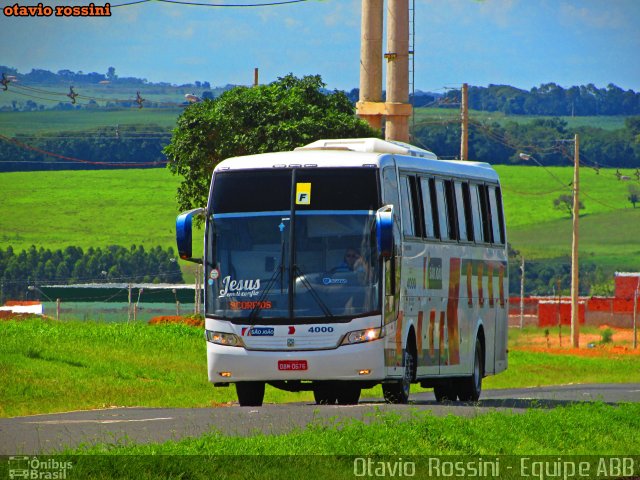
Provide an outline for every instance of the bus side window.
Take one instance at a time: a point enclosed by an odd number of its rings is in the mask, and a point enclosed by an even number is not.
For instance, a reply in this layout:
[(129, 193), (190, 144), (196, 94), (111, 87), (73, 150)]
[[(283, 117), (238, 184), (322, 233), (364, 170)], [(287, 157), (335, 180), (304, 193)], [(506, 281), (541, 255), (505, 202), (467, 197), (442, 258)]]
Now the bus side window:
[(489, 202), (488, 185), (479, 185), (478, 187), (480, 206), (480, 213), (482, 218), (483, 236), (485, 243), (492, 243), (494, 242), (491, 210), (489, 206)]
[(403, 235), (412, 237), (415, 236), (414, 219), (411, 202), (411, 196), (409, 184), (409, 178), (405, 175), (400, 175), (400, 195), (402, 211), (401, 210), (402, 220)]
[(447, 208), (444, 181), (439, 179), (435, 181), (435, 193), (438, 212), (439, 227), (440, 239), (447, 240), (450, 238), (449, 233), (449, 216), (447, 212)]
[(504, 244), (504, 220), (502, 214), (502, 205), (500, 191), (499, 187), (489, 187), (489, 197), (493, 230), (493, 243)]
[(421, 190), (416, 177), (412, 175), (408, 177), (409, 181), (410, 194), (414, 226), (415, 237), (424, 237), (424, 233), (425, 229), (424, 224), (424, 218), (422, 213), (421, 194)]
[(455, 188), (456, 199), (460, 240), (473, 242), (474, 236), (472, 217), (470, 193), (468, 182), (463, 182), (457, 181), (454, 182)]
[(395, 210), (396, 214), (399, 214), (399, 205), (398, 184), (395, 169), (391, 167), (386, 167), (383, 171), (383, 203), (393, 205)]
[(420, 182), (422, 197), (422, 202), (425, 226), (425, 237), (432, 239), (439, 237), (438, 212), (435, 190), (435, 183), (433, 178), (420, 178)]
[(469, 187), (469, 198), (472, 215), (474, 237), (477, 243), (487, 242), (484, 232), (483, 218), (481, 214), (478, 185), (472, 183)]
[(474, 227), (473, 216), (470, 187), (469, 182), (462, 182), (462, 189), (464, 206), (467, 235), (468, 240), (471, 241), (478, 239), (478, 237), (475, 233)]
[(459, 234), (457, 216), (457, 211), (455, 193), (454, 182), (451, 180), (444, 180), (445, 199), (447, 207), (447, 212), (449, 231), (449, 239), (454, 240), (460, 239)]

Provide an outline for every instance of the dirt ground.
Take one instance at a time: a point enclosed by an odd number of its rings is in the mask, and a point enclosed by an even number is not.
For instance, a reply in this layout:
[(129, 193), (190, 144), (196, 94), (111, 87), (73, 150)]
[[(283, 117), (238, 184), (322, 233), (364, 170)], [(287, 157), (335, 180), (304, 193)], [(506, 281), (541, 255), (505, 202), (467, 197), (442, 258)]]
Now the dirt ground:
[[(510, 328), (510, 335), (513, 339), (510, 343), (510, 350), (520, 350), (575, 355), (590, 357), (600, 356), (611, 357), (631, 355), (640, 355), (640, 330), (638, 334), (638, 348), (633, 349), (633, 329), (616, 328), (603, 325), (596, 329), (592, 327), (580, 332), (579, 339), (580, 348), (572, 348), (570, 326), (563, 326), (560, 332), (557, 327), (546, 328), (539, 328), (534, 331), (528, 330), (524, 332), (515, 332), (515, 328)], [(605, 341), (608, 337), (610, 341)]]

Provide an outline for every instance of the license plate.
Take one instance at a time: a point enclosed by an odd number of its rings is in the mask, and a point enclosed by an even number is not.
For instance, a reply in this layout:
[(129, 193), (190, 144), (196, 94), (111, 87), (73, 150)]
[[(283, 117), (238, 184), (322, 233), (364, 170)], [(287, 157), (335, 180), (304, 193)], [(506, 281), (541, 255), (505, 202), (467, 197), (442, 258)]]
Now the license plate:
[(295, 371), (306, 370), (308, 369), (308, 365), (306, 360), (278, 360), (278, 370), (291, 371)]

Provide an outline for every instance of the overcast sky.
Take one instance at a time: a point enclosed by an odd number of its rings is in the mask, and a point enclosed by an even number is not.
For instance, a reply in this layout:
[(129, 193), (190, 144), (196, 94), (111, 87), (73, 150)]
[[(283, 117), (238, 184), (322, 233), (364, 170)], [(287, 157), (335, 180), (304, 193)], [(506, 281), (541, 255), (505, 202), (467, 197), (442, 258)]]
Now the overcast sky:
[[(60, 18), (55, 16), (40, 18), (19, 18), (0, 15), (0, 63), (27, 73), (33, 68), (105, 73), (111, 65), (119, 76), (136, 76), (156, 82), (189, 83), (200, 80), (216, 85), (252, 83), (254, 67), (260, 67), (260, 83), (267, 83), (290, 72), (296, 75), (320, 74), (329, 87), (348, 90), (359, 85), (360, 13), (361, 0), (312, 0), (288, 5), (255, 7), (210, 7), (172, 4), (155, 1), (127, 6), (114, 7), (132, 0), (112, 0), (112, 16), (99, 18)], [(549, 82), (567, 86), (593, 83), (600, 88), (613, 83), (625, 89), (640, 91), (640, 0), (416, 0), (415, 88), (427, 91), (441, 91), (467, 82), (471, 85), (507, 84), (526, 89)], [(269, 3), (277, 0), (192, 0), (196, 2), (224, 4)], [(91, 0), (41, 0), (46, 5), (88, 5)], [(22, 5), (36, 5), (36, 0), (28, 0)], [(104, 5), (103, 0), (93, 0), (96, 5)]]

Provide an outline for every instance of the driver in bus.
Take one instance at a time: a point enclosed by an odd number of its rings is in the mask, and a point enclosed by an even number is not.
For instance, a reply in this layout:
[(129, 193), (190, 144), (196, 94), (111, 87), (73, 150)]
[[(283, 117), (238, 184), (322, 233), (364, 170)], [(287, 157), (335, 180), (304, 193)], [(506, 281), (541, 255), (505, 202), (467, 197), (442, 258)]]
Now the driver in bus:
[(344, 255), (342, 263), (335, 268), (334, 271), (338, 272), (342, 271), (365, 272), (366, 270), (365, 262), (360, 254), (357, 249), (351, 247), (346, 250)]

